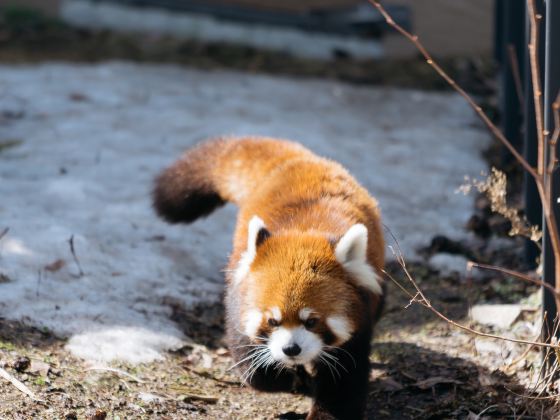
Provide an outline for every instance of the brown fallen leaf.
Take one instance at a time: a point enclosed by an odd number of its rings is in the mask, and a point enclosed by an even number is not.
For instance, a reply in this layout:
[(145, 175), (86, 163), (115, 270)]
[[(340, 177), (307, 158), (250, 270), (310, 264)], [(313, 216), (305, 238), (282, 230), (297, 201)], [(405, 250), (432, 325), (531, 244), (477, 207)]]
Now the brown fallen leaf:
[(105, 420), (107, 416), (107, 413), (103, 410), (99, 409), (95, 409), (97, 410), (89, 416), (88, 419), (89, 420)]
[(429, 389), (439, 384), (461, 384), (461, 382), (451, 378), (440, 377), (439, 376), (435, 377), (431, 377), (424, 380), (419, 381), (412, 385), (423, 390)]
[(44, 269), (47, 271), (52, 272), (56, 272), (58, 271), (65, 266), (66, 262), (65, 261), (61, 259), (57, 259), (57, 260), (51, 263), (44, 266)]
[(217, 382), (233, 385), (240, 385), (241, 383), (235, 380), (229, 380), (222, 377), (215, 376), (211, 371), (206, 370), (202, 370), (194, 368), (183, 363), (182, 368), (187, 371), (196, 374), (196, 375), (204, 378), (213, 380)]

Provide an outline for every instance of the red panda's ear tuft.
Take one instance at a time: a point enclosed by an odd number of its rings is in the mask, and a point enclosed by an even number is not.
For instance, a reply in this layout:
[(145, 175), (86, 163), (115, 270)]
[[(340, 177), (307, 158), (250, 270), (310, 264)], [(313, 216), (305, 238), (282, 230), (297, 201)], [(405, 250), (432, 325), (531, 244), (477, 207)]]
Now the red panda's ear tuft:
[(343, 265), (354, 262), (366, 263), (366, 257), (368, 234), (367, 228), (362, 224), (356, 224), (351, 227), (347, 231), (338, 242), (335, 248), (335, 255), (338, 261)]
[(248, 226), (247, 247), (239, 261), (238, 266), (234, 273), (233, 278), (235, 283), (239, 283), (246, 277), (250, 270), (250, 267), (257, 254), (257, 249), (270, 235), (270, 234), (261, 218), (255, 215), (251, 219)]
[(248, 252), (256, 254), (256, 250), (269, 236), (270, 238), (270, 233), (266, 227), (263, 220), (259, 217), (255, 215), (251, 219), (249, 223), (248, 232), (248, 239), (247, 250)]
[(379, 278), (367, 260), (367, 252), (368, 232), (366, 227), (362, 224), (356, 224), (351, 227), (347, 231), (338, 242), (335, 248), (335, 256), (337, 260), (352, 276), (359, 285), (368, 289), (374, 293), (380, 295), (383, 293)]

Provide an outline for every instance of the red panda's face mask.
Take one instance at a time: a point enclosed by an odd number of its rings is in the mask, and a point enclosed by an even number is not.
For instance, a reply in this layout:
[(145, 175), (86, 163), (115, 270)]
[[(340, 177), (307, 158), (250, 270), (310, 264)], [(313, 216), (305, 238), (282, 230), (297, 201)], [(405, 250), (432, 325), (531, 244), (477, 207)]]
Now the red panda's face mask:
[(294, 235), (289, 232), (274, 234), (263, 232), (264, 224), (259, 218), (253, 218), (249, 226), (249, 246), (234, 277), (244, 297), (241, 326), (245, 335), (255, 343), (259, 362), (265, 365), (279, 364), (288, 366), (303, 365), (321, 360), (327, 364), (337, 364), (329, 350), (340, 346), (349, 340), (360, 324), (364, 309), (359, 296), (359, 288), (364, 286), (376, 291), (379, 285), (372, 269), (366, 262), (367, 231), (363, 225), (355, 225), (335, 243), (321, 234)]
[[(290, 366), (311, 363), (323, 358), (328, 360), (329, 355), (328, 350), (336, 348), (352, 337), (355, 327), (353, 321), (349, 318), (349, 314), (331, 315), (323, 315), (307, 306), (299, 310), (295, 316), (291, 313), (284, 314), (277, 305), (263, 311), (256, 309), (250, 310), (246, 317), (245, 332), (251, 335), (255, 342), (262, 344), (263, 353), (267, 356), (270, 362), (275, 362)], [(256, 326), (256, 330), (250, 331)]]

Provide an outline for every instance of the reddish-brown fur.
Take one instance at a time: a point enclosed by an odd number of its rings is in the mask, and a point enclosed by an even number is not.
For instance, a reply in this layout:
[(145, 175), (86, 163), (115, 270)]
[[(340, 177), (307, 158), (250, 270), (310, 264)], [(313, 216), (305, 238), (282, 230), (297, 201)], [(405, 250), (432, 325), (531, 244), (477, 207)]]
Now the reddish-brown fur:
[[(172, 222), (189, 222), (208, 213), (226, 201), (234, 202), (240, 207), (228, 270), (228, 318), (231, 325), (229, 335), (236, 335), (242, 327), (244, 314), (253, 307), (263, 311), (275, 306), (282, 309), (284, 326), (296, 325), (301, 322), (297, 311), (304, 307), (312, 307), (321, 317), (321, 322), (315, 327), (318, 335), (327, 330), (323, 319), (332, 314), (342, 314), (349, 319), (355, 332), (364, 331), (365, 346), (369, 348), (370, 331), (383, 297), (357, 285), (352, 277), (335, 258), (334, 249), (338, 240), (355, 224), (362, 223), (368, 230), (367, 260), (377, 273), (382, 272), (384, 261), (384, 244), (377, 202), (348, 173), (342, 166), (328, 159), (320, 158), (296, 143), (266, 138), (243, 138), (239, 139), (220, 139), (205, 143), (190, 150), (177, 162), (161, 174), (157, 181), (154, 196), (155, 207), (162, 216)], [(235, 285), (232, 275), (247, 247), (249, 222), (255, 214), (263, 220), (270, 235), (259, 247), (248, 278)], [(242, 338), (236, 336), (229, 341), (241, 343)], [(262, 331), (268, 327), (263, 319)]]

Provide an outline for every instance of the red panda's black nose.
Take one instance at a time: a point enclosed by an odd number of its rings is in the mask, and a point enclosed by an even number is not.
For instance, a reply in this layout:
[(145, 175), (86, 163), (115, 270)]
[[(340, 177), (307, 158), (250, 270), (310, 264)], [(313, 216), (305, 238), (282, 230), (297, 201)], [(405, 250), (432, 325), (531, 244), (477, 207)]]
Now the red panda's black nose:
[(301, 353), (301, 349), (299, 345), (295, 343), (292, 343), (282, 347), (282, 350), (286, 355), (291, 357), (296, 356)]

